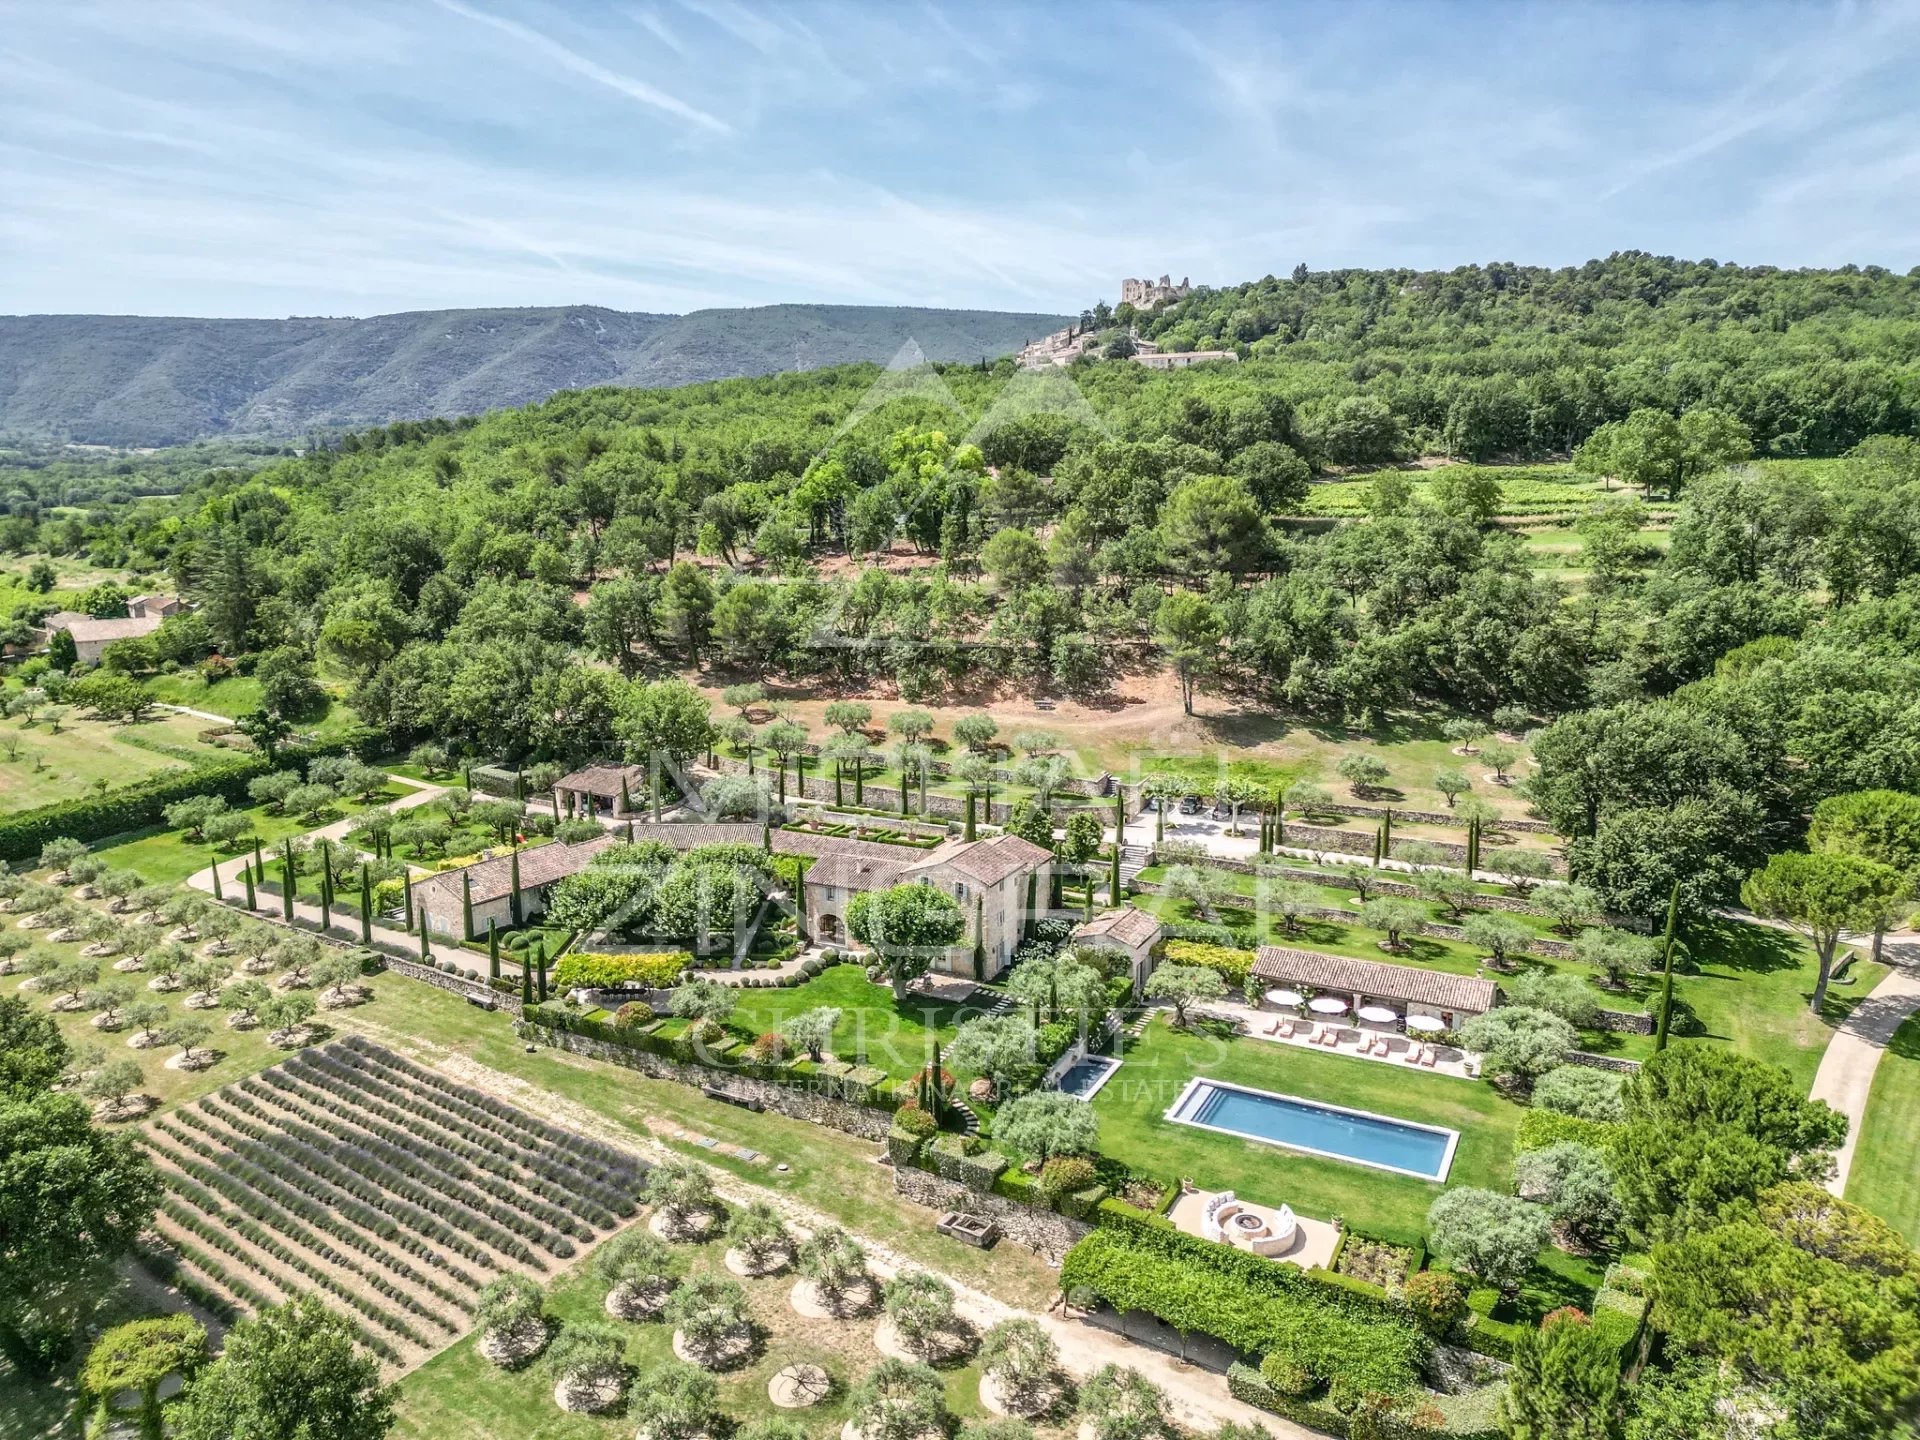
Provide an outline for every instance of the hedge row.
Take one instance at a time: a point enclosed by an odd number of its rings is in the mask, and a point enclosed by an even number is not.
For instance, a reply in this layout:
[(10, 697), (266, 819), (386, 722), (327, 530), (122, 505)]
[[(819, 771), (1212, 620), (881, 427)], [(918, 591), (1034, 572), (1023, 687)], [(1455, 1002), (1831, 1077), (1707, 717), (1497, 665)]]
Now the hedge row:
[[(956, 1134), (942, 1134), (920, 1149), (920, 1161), (943, 1178), (956, 1182), (977, 1193), (989, 1193), (1009, 1164), (1008, 1159), (999, 1153), (982, 1149), (979, 1139)], [(969, 1154), (969, 1141), (976, 1152)]]
[(1546, 1148), (1562, 1141), (1574, 1141), (1600, 1149), (1609, 1148), (1616, 1126), (1608, 1122), (1567, 1115), (1531, 1107), (1522, 1116), (1516, 1131), (1515, 1147), (1517, 1152), (1524, 1153)]
[(1430, 1344), (1411, 1319), (1374, 1287), (1328, 1283), (1323, 1277), (1181, 1233), (1162, 1221), (1123, 1218), (1111, 1205), (1100, 1212), (1101, 1227), (1069, 1250), (1062, 1269), (1062, 1286), (1068, 1293), (1089, 1292), (1119, 1311), (1147, 1311), (1182, 1332), (1209, 1334), (1246, 1355), (1282, 1354), (1320, 1386), (1335, 1406), (1348, 1409), (1364, 1395), (1409, 1392), (1417, 1383)]
[(45, 843), (61, 837), (87, 842), (163, 823), (165, 807), (193, 796), (216, 795), (232, 803), (246, 801), (248, 782), (277, 768), (300, 767), (320, 756), (344, 753), (349, 747), (344, 740), (281, 749), (278, 766), (257, 755), (186, 771), (166, 773), (100, 794), (78, 797), (31, 809), (0, 821), (0, 861), (19, 862), (36, 859)]
[(881, 1109), (894, 1110), (909, 1094), (898, 1090), (882, 1069), (870, 1066), (817, 1065), (805, 1058), (778, 1062), (753, 1060), (747, 1040), (736, 1035), (718, 1045), (707, 1044), (702, 1054), (682, 1033), (665, 1034), (659, 1021), (637, 1026), (598, 1020), (556, 1003), (524, 1007), (522, 1018), (527, 1024), (579, 1035), (613, 1045), (653, 1054), (680, 1064), (705, 1065), (721, 1073), (737, 1074)]
[(570, 953), (561, 959), (553, 970), (552, 982), (555, 989), (564, 994), (576, 988), (603, 989), (637, 988), (660, 989), (673, 986), (692, 962), (692, 957), (687, 951), (665, 953), (633, 954)]

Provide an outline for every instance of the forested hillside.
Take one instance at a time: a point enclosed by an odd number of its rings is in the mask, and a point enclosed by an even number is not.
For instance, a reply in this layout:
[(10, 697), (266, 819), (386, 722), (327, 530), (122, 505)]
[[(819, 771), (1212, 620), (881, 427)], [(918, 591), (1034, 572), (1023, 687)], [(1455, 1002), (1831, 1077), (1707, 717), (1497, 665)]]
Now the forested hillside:
[(171, 445), (216, 435), (298, 437), (309, 431), (483, 412), (539, 400), (559, 390), (599, 384), (659, 386), (864, 360), (885, 362), (910, 338), (935, 360), (972, 360), (1004, 354), (1061, 323), (1058, 317), (1036, 314), (851, 306), (777, 306), (662, 316), (582, 307), (416, 312), (358, 319), (212, 320), (117, 316), (0, 316), (0, 432), (123, 446)]
[[(1686, 326), (1634, 355), (1623, 325), (1603, 326), (1619, 353), (1593, 362), (1595, 407), (1564, 436), (1591, 482), (1577, 524), (1586, 573), (1573, 589), (1532, 565), (1495, 466), (1378, 472), (1351, 521), (1305, 520), (1324, 469), (1361, 433), (1353, 406), (1378, 406), (1404, 448), (1421, 422), (1393, 408), (1422, 385), (1520, 397), (1528, 377), (1462, 376), (1471, 350), (1433, 343), (1420, 367), (1284, 356), (1163, 374), (1111, 360), (1036, 379), (1003, 364), (905, 376), (862, 365), (667, 390), (591, 389), (473, 422), (416, 422), (364, 433), (252, 475), (217, 473), (179, 498), (48, 517), (25, 505), (0, 524), (0, 546), (165, 572), (203, 608), (108, 660), (133, 671), (220, 654), (284, 679), (320, 669), (346, 680), (361, 718), (399, 744), (434, 736), (482, 757), (581, 759), (639, 742), (651, 673), (785, 680), (931, 699), (995, 684), (1096, 696), (1124, 672), (1170, 666), (1187, 692), (1227, 691), (1312, 723), (1376, 728), (1410, 714), (1520, 712), (1543, 725), (1530, 790), (1538, 809), (1573, 841), (1574, 866), (1625, 913), (1650, 914), (1676, 878), (1699, 903), (1730, 898), (1739, 875), (1798, 833), (1813, 802), (1843, 790), (1920, 784), (1920, 449), (1911, 434), (1857, 435), (1866, 415), (1907, 415), (1912, 360), (1830, 359), (1813, 343), (1763, 391), (1803, 397), (1795, 433), (1843, 441), (1847, 458), (1816, 468), (1742, 463), (1779, 439), (1738, 405), (1750, 351), (1792, 341), (1761, 309), (1750, 322), (1721, 321), (1722, 360), (1662, 358), (1661, 346), (1714, 350)], [(1859, 332), (1885, 351), (1909, 322), (1864, 306), (1803, 322)], [(1701, 396), (1735, 396), (1735, 407), (1645, 405), (1644, 377), (1684, 375)], [(1817, 283), (1904, 294), (1905, 279), (1777, 276), (1789, 296)], [(1815, 381), (1836, 362), (1879, 377), (1875, 395)], [(1668, 549), (1646, 533), (1654, 497), (1672, 521)], [(1546, 357), (1573, 342), (1543, 324), (1531, 348)]]

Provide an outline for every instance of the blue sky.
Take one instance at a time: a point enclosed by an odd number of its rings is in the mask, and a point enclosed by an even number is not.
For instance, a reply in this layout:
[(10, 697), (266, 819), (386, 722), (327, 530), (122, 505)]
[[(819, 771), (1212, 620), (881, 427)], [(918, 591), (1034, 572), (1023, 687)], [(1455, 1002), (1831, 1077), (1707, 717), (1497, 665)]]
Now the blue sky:
[(1116, 294), (1121, 275), (1164, 272), (1222, 285), (1308, 264), (1443, 266), (1498, 259), (1562, 265), (1623, 248), (1773, 264), (1920, 264), (1920, 4), (1450, 4), (1342, 5), (801, 3), (677, 0), (0, 0), (0, 311), (219, 315), (360, 314), (449, 306), (587, 303), (660, 312), (794, 300), (1068, 311)]

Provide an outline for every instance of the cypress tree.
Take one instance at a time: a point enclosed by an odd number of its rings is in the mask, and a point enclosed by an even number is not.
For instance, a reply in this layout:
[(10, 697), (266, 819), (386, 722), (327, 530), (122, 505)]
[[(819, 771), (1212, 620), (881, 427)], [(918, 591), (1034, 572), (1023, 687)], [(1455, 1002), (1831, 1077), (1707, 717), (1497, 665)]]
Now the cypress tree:
[(216, 901), (224, 901), (222, 890), (222, 881), (219, 869), (219, 857), (217, 848), (213, 853), (212, 875), (213, 879), (212, 892)]
[(1382, 824), (1382, 844), (1383, 858), (1388, 858), (1391, 854), (1393, 815), (1393, 810), (1389, 806), (1384, 812)]
[(1466, 867), (1470, 876), (1479, 869), (1480, 837), (1480, 822), (1476, 818), (1468, 824)]
[(966, 804), (964, 830), (964, 840), (969, 841), (976, 840), (976, 795), (970, 789), (966, 796)]
[(1672, 887), (1664, 940), (1662, 992), (1654, 1046), (1656, 1052), (1664, 1050), (1669, 1040), (1673, 997), (1673, 959), (1677, 927), (1679, 882), (1675, 881)]
[(796, 933), (803, 941), (809, 939), (805, 892), (805, 860), (795, 856), (793, 871), (792, 892), (796, 910)]
[(525, 798), (524, 773), (516, 766), (514, 785), (514, 799), (518, 802), (523, 802)]
[(361, 935), (363, 945), (372, 947), (371, 925), (372, 907), (371, 890), (366, 867), (362, 866), (360, 905)]
[(621, 775), (621, 783), (619, 801), (621, 814), (630, 814), (632, 810), (632, 805), (629, 785), (623, 768)]
[(463, 909), (463, 939), (469, 941), (475, 938), (473, 923), (471, 876), (470, 869), (462, 869)]
[(976, 899), (975, 944), (973, 948), (972, 961), (975, 981), (982, 981), (985, 977), (986, 953), (984, 943), (984, 919), (983, 900)]
[(245, 885), (246, 904), (249, 911), (253, 911), (258, 909), (254, 877), (252, 869), (244, 865), (242, 873)]
[(517, 926), (522, 923), (522, 908), (520, 884), (520, 871), (517, 846), (511, 851), (510, 868), (510, 924)]
[(1031, 938), (1036, 918), (1038, 891), (1037, 893), (1037, 871), (1029, 874), (1027, 885), (1026, 904), (1026, 913), (1022, 928), (1022, 940)]
[(1122, 880), (1121, 869), (1121, 847), (1117, 841), (1111, 854), (1109, 881), (1109, 904), (1116, 907), (1120, 905)]
[(1277, 810), (1274, 815), (1273, 842), (1272, 848), (1276, 851), (1285, 844), (1284, 817), (1284, 812)]
[(428, 927), (424, 910), (422, 910), (420, 929), (419, 930), (420, 950), (420, 959), (423, 963), (432, 964)]
[(843, 764), (836, 759), (835, 766), (834, 789), (836, 807), (844, 807), (843, 775)]
[(501, 976), (497, 921), (490, 917), (488, 935), (489, 971), (490, 980), (497, 982)]
[(297, 873), (291, 840), (287, 840), (283, 854), (283, 918), (289, 923), (293, 920), (295, 888), (297, 883)]
[(546, 1003), (548, 996), (547, 960), (545, 940), (543, 939), (536, 943), (537, 985), (537, 999), (540, 1004)]
[(632, 819), (630, 818), (626, 821), (625, 832), (625, 842), (630, 845), (635, 842), (635, 833)]
[(1155, 843), (1164, 842), (1165, 814), (1167, 796), (1162, 794), (1155, 797)]
[(261, 842), (256, 835), (254, 842), (253, 851), (255, 878), (257, 883), (264, 883), (266, 878)]
[(762, 831), (762, 842), (763, 852), (772, 855), (771, 836), (771, 825), (769, 816), (763, 816)]
[(1382, 860), (1384, 831), (1381, 827), (1376, 827), (1372, 856), (1373, 862), (1377, 867)]
[(403, 890), (405, 910), (405, 923), (407, 931), (411, 933), (414, 928), (414, 907), (412, 886), (410, 870), (403, 872)]
[(523, 954), (520, 963), (521, 987), (521, 999), (523, 1007), (533, 1005), (534, 999), (532, 991), (530, 969)]

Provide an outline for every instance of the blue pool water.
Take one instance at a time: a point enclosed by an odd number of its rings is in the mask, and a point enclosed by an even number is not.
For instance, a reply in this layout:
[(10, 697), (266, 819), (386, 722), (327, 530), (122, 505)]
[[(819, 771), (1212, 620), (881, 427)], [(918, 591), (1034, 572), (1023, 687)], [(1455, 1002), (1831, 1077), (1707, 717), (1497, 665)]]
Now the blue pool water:
[(1074, 1064), (1060, 1077), (1057, 1087), (1060, 1091), (1086, 1100), (1103, 1085), (1120, 1063), (1110, 1058), (1090, 1056)]
[(1459, 1132), (1311, 1102), (1287, 1096), (1198, 1079), (1191, 1082), (1165, 1116), (1171, 1121), (1216, 1130), (1297, 1150), (1439, 1181), (1446, 1178)]

